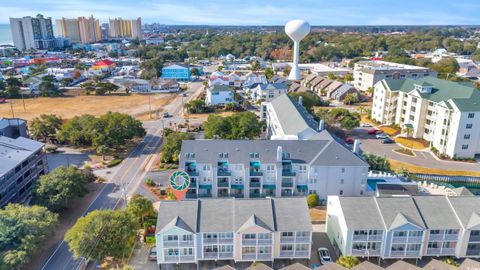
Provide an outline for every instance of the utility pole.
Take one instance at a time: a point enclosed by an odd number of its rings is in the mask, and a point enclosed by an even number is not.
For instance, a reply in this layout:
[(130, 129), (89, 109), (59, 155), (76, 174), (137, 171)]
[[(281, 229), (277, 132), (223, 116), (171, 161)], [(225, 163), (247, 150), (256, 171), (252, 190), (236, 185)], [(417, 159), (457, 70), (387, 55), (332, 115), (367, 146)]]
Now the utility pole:
[(23, 92), (21, 92), (21, 95), (23, 104), (24, 112), (26, 112), (26, 108), (25, 103)]
[(149, 118), (152, 119), (151, 110), (151, 96), (152, 95), (148, 94), (149, 100), (148, 98), (149, 102)]
[(15, 118), (13, 106), (13, 101), (8, 102), (10, 103), (11, 110), (12, 116), (12, 118)]

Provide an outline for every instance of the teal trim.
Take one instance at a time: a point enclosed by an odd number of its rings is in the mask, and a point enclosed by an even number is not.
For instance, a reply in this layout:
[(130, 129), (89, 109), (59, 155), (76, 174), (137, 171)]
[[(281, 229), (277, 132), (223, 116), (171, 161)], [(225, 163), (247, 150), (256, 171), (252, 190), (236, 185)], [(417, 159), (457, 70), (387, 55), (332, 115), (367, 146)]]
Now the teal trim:
[(200, 184), (199, 187), (201, 189), (212, 189), (212, 185), (210, 184)]
[(276, 185), (274, 184), (264, 184), (263, 187), (265, 189), (275, 189), (276, 187)]
[(244, 185), (242, 184), (232, 184), (231, 187), (233, 189), (239, 189), (243, 190), (244, 189)]
[(306, 185), (297, 185), (297, 189), (300, 190), (308, 191), (306, 190), (308, 190), (308, 186)]

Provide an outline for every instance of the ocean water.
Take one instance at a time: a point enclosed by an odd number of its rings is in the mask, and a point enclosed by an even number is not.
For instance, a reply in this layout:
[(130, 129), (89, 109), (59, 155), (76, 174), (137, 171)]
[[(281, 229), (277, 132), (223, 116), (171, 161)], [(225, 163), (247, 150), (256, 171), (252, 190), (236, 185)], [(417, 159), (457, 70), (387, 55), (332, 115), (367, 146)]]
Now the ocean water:
[(0, 45), (5, 44), (13, 44), (10, 28), (9, 24), (0, 24)]

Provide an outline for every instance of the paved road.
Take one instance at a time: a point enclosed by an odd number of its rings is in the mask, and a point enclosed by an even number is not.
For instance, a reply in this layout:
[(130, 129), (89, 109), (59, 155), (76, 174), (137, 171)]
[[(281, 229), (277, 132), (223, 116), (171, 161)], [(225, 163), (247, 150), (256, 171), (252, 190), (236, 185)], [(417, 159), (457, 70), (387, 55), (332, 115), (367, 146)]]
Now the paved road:
[[(120, 164), (110, 182), (105, 185), (94, 200), (89, 206), (82, 216), (83, 216), (95, 210), (116, 208), (123, 202), (122, 198), (130, 196), (137, 191), (146, 174), (144, 168), (153, 156), (158, 153), (162, 142), (161, 133), (163, 126), (160, 119), (143, 123), (148, 133), (145, 137), (136, 147), (124, 161)], [(79, 268), (81, 260), (74, 260), (66, 242), (62, 241), (43, 264), (40, 270), (75, 270)], [(175, 116), (179, 115), (183, 107), (183, 104), (193, 98), (202, 90), (202, 83), (191, 83), (188, 91), (186, 91), (187, 97), (179, 96), (166, 106), (165, 110)], [(181, 120), (174, 117), (164, 120), (167, 122)], [(126, 190), (125, 194), (122, 190)]]

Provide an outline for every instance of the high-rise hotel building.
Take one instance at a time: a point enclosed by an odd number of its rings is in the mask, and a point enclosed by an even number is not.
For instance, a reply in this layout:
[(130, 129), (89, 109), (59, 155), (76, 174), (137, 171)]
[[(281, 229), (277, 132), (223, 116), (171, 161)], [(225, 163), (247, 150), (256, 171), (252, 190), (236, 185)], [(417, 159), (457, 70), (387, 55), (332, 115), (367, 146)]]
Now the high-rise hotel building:
[(125, 20), (121, 18), (109, 19), (109, 38), (119, 38), (138, 39), (142, 39), (141, 22), (141, 17), (133, 20)]
[(62, 19), (56, 21), (56, 28), (57, 36), (69, 38), (72, 43), (91, 43), (100, 41), (102, 38), (101, 30), (99, 20), (92, 17), (79, 17), (75, 19), (62, 18)]

